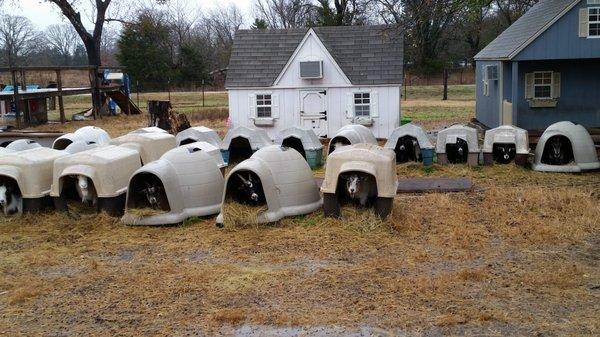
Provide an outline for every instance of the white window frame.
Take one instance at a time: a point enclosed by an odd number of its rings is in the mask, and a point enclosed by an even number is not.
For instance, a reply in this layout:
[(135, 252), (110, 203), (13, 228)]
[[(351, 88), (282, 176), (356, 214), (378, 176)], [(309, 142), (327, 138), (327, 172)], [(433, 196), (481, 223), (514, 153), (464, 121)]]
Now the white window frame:
[[(358, 118), (371, 118), (372, 112), (372, 106), (371, 108), (372, 101), (371, 92), (369, 91), (362, 91), (358, 92), (354, 92), (352, 97), (353, 101), (354, 112), (354, 116)], [(363, 115), (365, 114), (358, 115), (357, 112), (357, 107), (361, 107), (362, 108), (367, 107), (368, 111), (368, 115)], [(361, 96), (360, 98), (355, 97), (358, 95), (362, 95)], [(367, 99), (368, 99), (368, 103), (363, 102)], [(360, 103), (357, 103), (357, 100), (360, 100)], [(367, 97), (364, 96), (366, 95)]]
[[(258, 93), (255, 95), (256, 99), (256, 118), (260, 119), (263, 118), (273, 118), (273, 95), (270, 93)], [(268, 110), (268, 115), (260, 115), (265, 112), (261, 112), (261, 108), (262, 109)]]
[[(596, 35), (592, 35), (591, 32), (591, 28), (592, 24), (596, 24), (600, 25), (600, 7), (589, 7), (588, 10), (588, 34), (587, 38), (593, 39), (600, 38), (600, 32)], [(596, 21), (592, 21), (590, 18), (592, 14), (591, 13), (592, 10), (596, 10), (598, 11), (597, 16), (598, 14), (598, 17)]]
[[(554, 72), (552, 71), (535, 71), (537, 72), (533, 72), (533, 99), (536, 100), (546, 100), (553, 99), (552, 95), (554, 84)], [(550, 83), (548, 84), (536, 84), (536, 75), (537, 75), (542, 73), (542, 77), (545, 74), (550, 74)], [(545, 97), (537, 97), (536, 94), (536, 88), (539, 87), (549, 87), (549, 96)]]

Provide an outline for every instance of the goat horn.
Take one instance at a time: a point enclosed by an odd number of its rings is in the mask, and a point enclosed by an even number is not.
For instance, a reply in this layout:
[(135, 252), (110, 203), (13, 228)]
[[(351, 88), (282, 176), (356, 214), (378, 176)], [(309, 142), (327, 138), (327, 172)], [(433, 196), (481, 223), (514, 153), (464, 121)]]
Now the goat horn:
[(248, 182), (241, 174), (237, 173), (235, 174), (241, 179), (244, 184), (247, 184)]

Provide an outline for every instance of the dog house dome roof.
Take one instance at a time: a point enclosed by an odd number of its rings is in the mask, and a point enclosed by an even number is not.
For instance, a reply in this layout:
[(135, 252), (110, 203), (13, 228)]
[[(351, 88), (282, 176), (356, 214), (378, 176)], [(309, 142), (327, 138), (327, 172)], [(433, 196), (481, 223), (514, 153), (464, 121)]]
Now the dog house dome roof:
[(104, 130), (100, 128), (93, 126), (85, 126), (71, 133), (66, 134), (56, 139), (53, 143), (52, 148), (60, 150), (64, 150), (67, 146), (74, 142), (78, 141), (89, 142), (94, 142), (100, 146), (108, 145), (111, 139), (108, 133)]
[(173, 224), (181, 222), (190, 217), (197, 216), (204, 216), (219, 213), (221, 207), (224, 185), (224, 179), (216, 161), (207, 153), (192, 146), (186, 146), (167, 151), (159, 160), (154, 161), (139, 169), (133, 174), (130, 180), (127, 198), (127, 206), (131, 204), (130, 198), (134, 198), (132, 187), (132, 183), (141, 173), (150, 173), (161, 180), (168, 200), (170, 211), (165, 213), (142, 218), (138, 218), (126, 213), (121, 220), (126, 224), (139, 225), (152, 225)]
[(238, 137), (246, 138), (249, 142), (252, 149), (254, 151), (258, 150), (264, 147), (272, 145), (273, 143), (265, 130), (261, 129), (251, 128), (241, 126), (236, 128), (229, 130), (226, 135), (221, 144), (221, 150), (229, 150), (230, 145), (232, 140)]
[(192, 127), (184, 130), (180, 132), (176, 135), (176, 141), (178, 146), (182, 145), (186, 143), (203, 141), (202, 142), (209, 143), (218, 148), (221, 144), (221, 140), (218, 134), (212, 129), (202, 126)]
[[(535, 160), (532, 168), (537, 171), (562, 172), (578, 172), (588, 170), (592, 170), (600, 168), (600, 164), (592, 137), (582, 125), (576, 124), (569, 121), (562, 121), (549, 126), (544, 132), (538, 142), (535, 153)], [(573, 153), (574, 163), (560, 166), (544, 164), (541, 162), (544, 149), (546, 148), (548, 140), (554, 136), (564, 136), (570, 141)]]
[(477, 153), (480, 151), (479, 146), (477, 135), (477, 130), (474, 128), (459, 124), (457, 124), (449, 127), (440, 131), (437, 136), (436, 149), (436, 153), (446, 153), (446, 144), (455, 144), (458, 137), (466, 141), (469, 149), (469, 153)]
[(67, 156), (67, 152), (42, 147), (22, 151), (3, 154), (0, 158), (0, 175), (12, 178), (17, 182), (24, 198), (40, 198), (49, 194), (53, 176), (52, 175), (53, 166), (56, 159)]
[(336, 192), (339, 175), (348, 172), (360, 172), (369, 174), (376, 178), (377, 183), (378, 197), (393, 198), (397, 194), (398, 181), (396, 173), (396, 167), (395, 154), (392, 150), (386, 149), (376, 145), (362, 143), (354, 145), (341, 147), (329, 155), (326, 164), (326, 172), (324, 181), (321, 190), (324, 193), (336, 194)]
[(399, 127), (394, 130), (388, 139), (384, 147), (387, 149), (393, 149), (395, 148), (399, 138), (406, 136), (411, 136), (417, 139), (418, 144), (421, 149), (433, 149), (434, 147), (429, 137), (422, 127), (419, 126), (412, 123), (408, 123)]
[(26, 139), (20, 139), (12, 142), (6, 146), (7, 149), (15, 151), (21, 151), (41, 147), (41, 145), (35, 141), (34, 140)]
[(296, 127), (291, 127), (281, 131), (277, 136), (275, 140), (275, 144), (282, 145), (285, 139), (292, 137), (300, 139), (305, 150), (306, 151), (315, 150), (319, 150), (323, 148), (323, 146), (319, 138), (312, 129), (303, 129)]
[(483, 147), (483, 153), (493, 153), (493, 144), (515, 144), (516, 148), (516, 153), (526, 155), (529, 153), (529, 142), (528, 133), (526, 130), (510, 125), (505, 125), (492, 129), (485, 131), (485, 137)]
[(198, 149), (206, 153), (214, 159), (220, 169), (227, 166), (227, 165), (224, 161), (220, 151), (218, 147), (217, 147), (212, 144), (206, 142), (200, 141), (201, 142), (196, 142), (180, 146), (191, 150)]
[(353, 145), (363, 143), (378, 145), (377, 140), (372, 132), (366, 127), (362, 125), (351, 124), (340, 128), (330, 142), (328, 150), (328, 153), (331, 153), (332, 148), (332, 144), (336, 138), (342, 137), (348, 140), (352, 146)]
[(113, 145), (119, 145), (136, 150), (141, 158), (143, 163), (146, 164), (158, 159), (165, 153), (176, 147), (175, 137), (167, 133), (155, 132), (148, 133), (130, 133), (114, 139), (110, 143)]
[[(255, 173), (260, 179), (267, 202), (268, 210), (259, 216), (259, 221), (264, 223), (275, 222), (284, 217), (312, 213), (322, 206), (322, 199), (310, 168), (304, 158), (296, 150), (275, 145), (271, 145), (260, 150), (253, 154), (252, 157), (240, 163), (228, 174), (225, 186), (234, 173), (241, 171), (250, 171)], [(223, 223), (222, 213), (217, 219), (217, 223)], [(226, 193), (223, 193), (223, 202), (225, 199)]]
[(153, 127), (148, 127), (140, 128), (129, 133), (139, 134), (140, 133), (167, 133), (169, 132), (165, 130), (155, 126), (151, 126)]

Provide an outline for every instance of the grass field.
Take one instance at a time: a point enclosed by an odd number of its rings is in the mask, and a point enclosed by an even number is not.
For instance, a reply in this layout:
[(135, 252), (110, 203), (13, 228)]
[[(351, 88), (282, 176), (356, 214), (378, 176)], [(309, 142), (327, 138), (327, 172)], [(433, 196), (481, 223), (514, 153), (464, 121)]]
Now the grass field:
[[(440, 176), (473, 178), (474, 190), (466, 193), (407, 194), (396, 197), (392, 216), (385, 222), (374, 221), (362, 211), (345, 210), (343, 220), (324, 219), (321, 213), (286, 219), (276, 224), (239, 229), (218, 229), (213, 218), (188, 220), (183, 226), (150, 228), (128, 227), (105, 215), (52, 214), (0, 219), (0, 335), (49, 336), (69, 335), (282, 336), (442, 336), (446, 335), (511, 336), (597, 336), (600, 332), (598, 316), (600, 297), (600, 174), (545, 174), (511, 166), (480, 167), (438, 166), (426, 171), (417, 164), (398, 165), (400, 177)], [(442, 102), (439, 88), (410, 88), (402, 113), (430, 129), (473, 118), (473, 87), (452, 87), (449, 101)], [(176, 110), (188, 113), (196, 125), (204, 124), (224, 131), (224, 117), (213, 111), (227, 110), (225, 94), (210, 94), (211, 107), (198, 107), (197, 94), (182, 93), (171, 96)], [(121, 116), (94, 121), (114, 136), (144, 125), (144, 116)], [(51, 125), (55, 129), (72, 130), (83, 124)]]

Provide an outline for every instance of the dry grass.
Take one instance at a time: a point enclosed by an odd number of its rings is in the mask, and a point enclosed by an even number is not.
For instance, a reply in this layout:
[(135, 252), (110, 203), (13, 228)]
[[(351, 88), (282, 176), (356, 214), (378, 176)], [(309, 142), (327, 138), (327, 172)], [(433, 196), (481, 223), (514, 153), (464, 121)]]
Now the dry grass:
[(154, 216), (159, 215), (167, 213), (166, 212), (162, 210), (150, 208), (131, 208), (127, 209), (127, 214), (128, 214), (139, 219), (146, 217)]
[(267, 206), (251, 206), (238, 203), (230, 200), (225, 203), (222, 209), (223, 217), (223, 227), (230, 230), (249, 228), (256, 228), (259, 224), (259, 216), (267, 210)]

